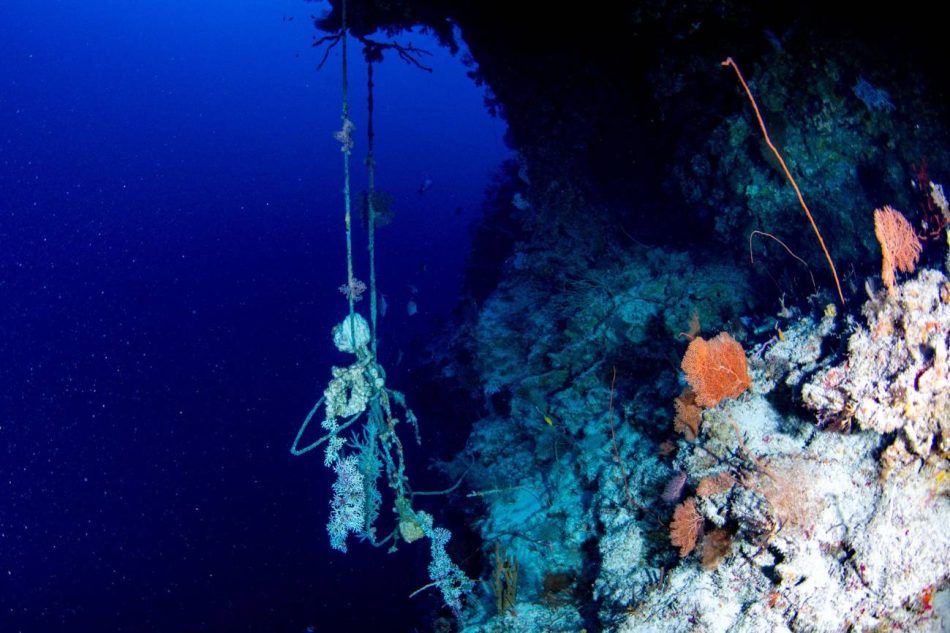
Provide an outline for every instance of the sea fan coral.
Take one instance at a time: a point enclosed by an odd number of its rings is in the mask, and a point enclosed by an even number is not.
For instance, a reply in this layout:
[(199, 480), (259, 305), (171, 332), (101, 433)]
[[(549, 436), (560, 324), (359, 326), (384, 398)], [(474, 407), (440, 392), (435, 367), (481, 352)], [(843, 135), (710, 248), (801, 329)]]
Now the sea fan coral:
[(729, 553), (731, 545), (731, 536), (727, 530), (720, 528), (712, 531), (704, 537), (702, 546), (701, 563), (702, 567), (707, 570), (712, 570), (716, 568), (724, 557)]
[(675, 418), (674, 419), (674, 430), (684, 435), (688, 441), (693, 441), (698, 437), (701, 423), (702, 408), (696, 403), (696, 394), (691, 388), (686, 387), (679, 397), (674, 399)]
[(696, 509), (695, 500), (691, 497), (679, 505), (674, 511), (673, 520), (670, 525), (670, 537), (673, 545), (680, 548), (680, 556), (685, 557), (695, 548), (697, 540), (701, 535), (703, 523), (703, 518)]
[(912, 226), (902, 213), (889, 206), (885, 206), (874, 211), (875, 234), (881, 246), (883, 256), (882, 265), (882, 281), (887, 288), (892, 291), (896, 282), (895, 269), (907, 273), (913, 272), (920, 255), (922, 246), (914, 231)]
[(684, 356), (681, 366), (685, 373), (687, 382), (696, 394), (696, 404), (707, 407), (713, 407), (725, 398), (735, 398), (751, 386), (745, 354), (740, 344), (726, 332), (722, 332), (708, 342), (699, 336), (691, 341)]
[(667, 503), (674, 504), (680, 499), (687, 480), (687, 474), (681, 471), (675, 474), (667, 483), (661, 498)]
[(735, 478), (727, 472), (718, 473), (720, 474), (703, 477), (698, 484), (696, 492), (699, 497), (706, 497), (721, 493), (729, 490), (736, 482)]

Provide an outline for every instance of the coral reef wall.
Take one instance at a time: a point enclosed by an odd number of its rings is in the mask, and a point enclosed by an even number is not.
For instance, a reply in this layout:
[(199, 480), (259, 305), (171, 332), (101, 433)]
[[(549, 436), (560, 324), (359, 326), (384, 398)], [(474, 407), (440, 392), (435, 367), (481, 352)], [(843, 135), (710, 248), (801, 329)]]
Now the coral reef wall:
[[(468, 492), (459, 503), (482, 542), (481, 580), (458, 623), (464, 631), (938, 631), (950, 629), (950, 476), (948, 460), (950, 297), (944, 266), (949, 212), (937, 192), (950, 167), (941, 33), (934, 21), (898, 6), (882, 10), (803, 2), (764, 12), (745, 2), (620, 3), (514, 15), (507, 3), (355, 2), (357, 30), (430, 27), (451, 47), (460, 33), (472, 52), (472, 77), (486, 86), (486, 103), (505, 117), (519, 159), (494, 192), (494, 208), (472, 260), (496, 267), (474, 266), (465, 316), (438, 346), (445, 376), (467, 392), (466, 406), (478, 412), (464, 451), (444, 468), (463, 479)], [(924, 244), (920, 272), (880, 290), (881, 257), (873, 226), (875, 208), (900, 207)], [(845, 303), (838, 301), (817, 242), (734, 77), (719, 66), (727, 55), (741, 62), (766, 124), (808, 201), (842, 275)], [(728, 369), (742, 380), (712, 399), (680, 369), (684, 352), (696, 339), (731, 341)], [(321, 25), (332, 29), (335, 11)]]
[[(518, 245), (519, 261), (485, 303), (466, 335), (488, 414), (476, 424), (460, 462), (478, 505), (471, 508), (491, 566), (491, 549), (500, 544), (519, 568), (516, 601), (499, 609), (491, 582), (484, 584), (467, 621), (466, 631), (736, 631), (945, 630), (950, 618), (946, 585), (950, 572), (950, 474), (947, 439), (950, 333), (950, 283), (942, 271), (927, 268), (890, 291), (871, 289), (859, 314), (848, 314), (831, 304), (791, 308), (777, 304), (774, 316), (753, 313), (743, 267), (695, 262), (688, 253), (655, 248), (610, 249), (605, 241), (595, 265), (585, 264), (580, 240), (564, 255)], [(678, 361), (699, 329), (705, 334), (729, 329), (744, 345), (752, 387), (705, 408), (677, 393), (684, 387)], [(563, 285), (551, 292), (556, 267)]]

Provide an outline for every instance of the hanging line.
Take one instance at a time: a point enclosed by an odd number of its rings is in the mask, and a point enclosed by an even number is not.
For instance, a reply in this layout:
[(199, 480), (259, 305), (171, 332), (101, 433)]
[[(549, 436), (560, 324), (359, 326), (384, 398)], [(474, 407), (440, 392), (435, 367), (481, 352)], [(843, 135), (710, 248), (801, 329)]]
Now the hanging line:
[(371, 336), (371, 354), (375, 359), (377, 351), (377, 296), (375, 258), (375, 225), (376, 219), (375, 196), (375, 172), (373, 115), (374, 111), (373, 80), (373, 61), (367, 61), (368, 85), (367, 156), (366, 160), (368, 184), (366, 202), (368, 221), (368, 243), (367, 247), (369, 256)]
[(344, 168), (344, 193), (347, 270), (347, 282), (346, 286), (349, 312), (349, 326), (352, 348), (356, 349), (354, 306), (355, 300), (355, 282), (353, 271), (351, 212), (350, 157), (353, 146), (352, 134), (354, 126), (349, 118), (347, 53), (347, 43), (346, 0), (341, 2), (342, 56), (342, 127), (338, 137), (342, 145)]

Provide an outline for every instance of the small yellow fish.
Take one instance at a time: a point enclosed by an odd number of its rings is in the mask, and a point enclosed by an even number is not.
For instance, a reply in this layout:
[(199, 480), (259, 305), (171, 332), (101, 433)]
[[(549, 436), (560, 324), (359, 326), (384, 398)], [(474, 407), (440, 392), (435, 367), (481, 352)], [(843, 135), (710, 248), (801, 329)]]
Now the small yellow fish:
[(555, 420), (551, 416), (545, 413), (541, 410), (539, 406), (533, 405), (538, 414), (541, 415), (547, 425), (553, 426)]

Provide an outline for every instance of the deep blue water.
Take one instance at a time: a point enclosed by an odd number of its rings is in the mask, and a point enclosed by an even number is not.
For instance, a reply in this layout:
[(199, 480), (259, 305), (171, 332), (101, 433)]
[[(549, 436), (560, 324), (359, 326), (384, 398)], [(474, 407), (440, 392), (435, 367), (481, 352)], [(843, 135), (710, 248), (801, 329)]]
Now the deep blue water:
[[(0, 9), (0, 631), (237, 631), (372, 630), (412, 630), (432, 603), (407, 595), (425, 582), (426, 551), (406, 549), (392, 556), (355, 542), (346, 557), (329, 549), (326, 532), (330, 476), (318, 455), (295, 458), (287, 451), (302, 418), (324, 387), (332, 364), (346, 362), (332, 347), (328, 330), (343, 317), (342, 153), (331, 135), (340, 125), (339, 49), (318, 73), (309, 16), (322, 8), (299, 0), (156, 2), (8, 0)], [(378, 187), (393, 194), (397, 221), (379, 232), (380, 286), (391, 308), (381, 327), (381, 359), (409, 355), (456, 302), (471, 223), (478, 219), (483, 190), (507, 151), (502, 141), (504, 122), (490, 118), (462, 63), (424, 35), (401, 38), (433, 51), (431, 75), (391, 58), (376, 68)], [(358, 144), (365, 126), (365, 72), (354, 45), (350, 78)], [(412, 390), (411, 362), (388, 368), (393, 385)], [(354, 189), (362, 189), (361, 145), (354, 152)], [(361, 233), (357, 230), (357, 276), (366, 279)], [(420, 314), (406, 314), (412, 285)], [(414, 457), (438, 457), (424, 447)]]

